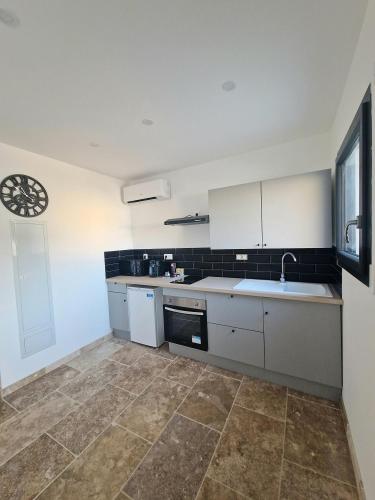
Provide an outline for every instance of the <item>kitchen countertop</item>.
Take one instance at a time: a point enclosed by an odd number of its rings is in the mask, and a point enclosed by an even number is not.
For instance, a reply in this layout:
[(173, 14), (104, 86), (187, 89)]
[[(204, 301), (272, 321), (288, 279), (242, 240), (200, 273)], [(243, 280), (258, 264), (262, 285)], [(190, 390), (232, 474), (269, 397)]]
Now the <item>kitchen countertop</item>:
[(129, 285), (137, 285), (159, 287), (173, 289), (188, 290), (200, 292), (224, 293), (236, 295), (262, 297), (283, 300), (289, 300), (342, 305), (343, 300), (331, 285), (330, 287), (333, 297), (329, 297), (299, 294), (282, 294), (273, 292), (238, 290), (233, 289), (242, 279), (235, 278), (207, 277), (190, 285), (178, 284), (172, 283), (176, 278), (159, 277), (155, 278), (147, 276), (117, 276), (105, 280), (109, 283), (119, 283)]

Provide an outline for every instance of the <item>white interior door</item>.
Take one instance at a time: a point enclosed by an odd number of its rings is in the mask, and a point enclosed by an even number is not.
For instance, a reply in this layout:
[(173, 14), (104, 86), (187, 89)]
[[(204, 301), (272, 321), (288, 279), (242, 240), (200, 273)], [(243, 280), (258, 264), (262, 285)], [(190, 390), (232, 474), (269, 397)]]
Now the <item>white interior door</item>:
[(262, 210), (263, 232), (263, 243), (265, 248), (324, 248), (332, 246), (331, 170), (325, 170), (304, 174), (264, 181), (262, 183)]
[(21, 353), (23, 357), (33, 354), (54, 344), (55, 340), (53, 312), (50, 279), (47, 237), (47, 231), (45, 223), (11, 222), (15, 284), (16, 290), (20, 337)]
[(261, 213), (261, 190), (259, 182), (255, 182), (221, 189), (209, 190), (210, 237), (210, 246), (214, 249), (221, 249), (236, 248), (240, 249), (255, 248), (261, 248), (262, 244)]

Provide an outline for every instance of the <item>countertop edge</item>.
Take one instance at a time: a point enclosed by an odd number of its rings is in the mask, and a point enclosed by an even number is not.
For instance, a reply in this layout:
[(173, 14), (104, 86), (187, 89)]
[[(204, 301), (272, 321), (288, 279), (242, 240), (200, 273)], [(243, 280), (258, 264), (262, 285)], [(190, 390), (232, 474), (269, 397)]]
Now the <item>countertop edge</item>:
[(232, 288), (221, 288), (207, 287), (196, 285), (173, 284), (172, 282), (164, 281), (167, 278), (159, 278), (139, 277), (139, 279), (135, 279), (135, 277), (121, 276), (121, 275), (105, 279), (107, 283), (122, 283), (128, 285), (133, 285), (152, 286), (164, 288), (186, 290), (207, 293), (216, 293), (229, 294), (243, 296), (268, 298), (282, 300), (288, 300), (300, 302), (306, 302), (327, 304), (336, 305), (343, 305), (343, 300), (330, 284), (329, 287), (334, 297), (324, 297), (309, 295), (289, 295), (285, 294), (285, 295), (269, 292), (262, 292), (242, 290), (236, 290)]

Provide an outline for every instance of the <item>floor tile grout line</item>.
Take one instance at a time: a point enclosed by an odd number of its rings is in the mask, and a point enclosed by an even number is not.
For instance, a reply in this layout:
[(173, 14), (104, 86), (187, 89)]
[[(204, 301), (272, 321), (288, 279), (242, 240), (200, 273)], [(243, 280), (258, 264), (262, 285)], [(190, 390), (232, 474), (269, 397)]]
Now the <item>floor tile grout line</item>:
[[(9, 419), (8, 419), (3, 423), (9, 422), (14, 419), (27, 412), (28, 410), (41, 403), (50, 396), (54, 393), (56, 393), (66, 398), (76, 405), (81, 406), (84, 406), (90, 398), (88, 398), (81, 402), (75, 400), (69, 396), (64, 393), (60, 392), (60, 389), (68, 384), (62, 384), (57, 388), (52, 391), (38, 401), (21, 411), (18, 411), (18, 413)], [(78, 409), (77, 407), (78, 406), (74, 407), (60, 419), (46, 430), (45, 430), (29, 443), (21, 448), (2, 463), (0, 463), (0, 468), (7, 463), (21, 452), (31, 445), (40, 438), (43, 434), (47, 434), (54, 426), (58, 424), (69, 415)], [(91, 443), (84, 448), (80, 454), (75, 457), (77, 458), (92, 444), (97, 440), (100, 436), (114, 421), (112, 418), (111, 424), (108, 425), (104, 431), (97, 436)], [(152, 380), (149, 385), (144, 389), (141, 394), (137, 395), (133, 393), (136, 397), (136, 399), (151, 385)], [(100, 389), (93, 394), (93, 396), (107, 385), (111, 383), (109, 382)], [(127, 390), (120, 387), (115, 386), (120, 389)], [(78, 377), (81, 373), (85, 372), (80, 372), (77, 376)]]
[[(27, 406), (21, 410), (18, 409), (6, 400), (4, 400), (4, 401), (17, 411), (19, 415), (20, 414), (27, 411), (35, 406), (40, 403), (54, 393), (56, 393), (63, 394), (65, 397), (65, 394), (61, 393), (60, 389), (76, 378), (81, 374), (77, 372), (77, 375), (66, 383), (63, 383), (56, 387), (41, 398), (30, 405)], [(30, 384), (27, 384), (21, 388), (26, 387)], [(47, 374), (51, 373), (52, 372), (48, 372)], [(62, 364), (60, 367), (63, 366)], [(31, 383), (35, 381), (30, 382)]]
[(187, 385), (180, 382), (175, 381), (161, 375), (158, 375), (158, 377), (166, 381), (176, 383), (190, 390), (191, 390), (192, 387)]
[(64, 444), (57, 440), (54, 436), (49, 433), (49, 431), (46, 431), (44, 434), (46, 435), (56, 443), (59, 445), (71, 454), (74, 458), (78, 456), (77, 455), (66, 447)]
[(110, 384), (117, 388), (127, 391), (131, 394), (137, 397), (134, 399), (137, 399), (149, 388), (152, 383), (154, 379), (152, 378), (151, 382), (150, 382), (144, 387), (140, 393), (136, 393), (131, 391), (129, 391), (118, 385), (112, 384)]
[(1, 423), (0, 424), (0, 431), (2, 427), (2, 426), (9, 423), (14, 420), (22, 414), (23, 413), (15, 409), (16, 413), (13, 415), (12, 415)]
[(20, 413), (24, 410), (19, 410), (9, 402), (5, 399), (2, 396), (0, 399), (1, 400), (7, 405), (17, 412), (18, 413)]
[[(86, 404), (81, 404), (79, 408), (76, 408), (71, 412), (64, 417), (58, 422), (48, 429), (45, 433), (46, 434), (59, 444), (66, 449), (76, 457), (80, 456), (101, 434), (100, 432), (92, 441), (90, 441), (81, 452), (77, 454), (70, 450), (62, 443), (49, 432), (56, 426), (60, 424), (67, 417), (76, 411), (84, 407)], [(114, 424), (116, 419), (120, 416), (122, 412), (126, 410), (132, 403), (134, 400), (127, 402), (125, 408), (124, 406), (118, 414), (117, 412), (106, 427), (107, 429), (110, 424)], [(107, 383), (105, 386), (85, 401), (85, 403), (90, 399), (98, 394), (102, 390), (106, 388), (111, 383)], [(116, 387), (118, 389), (123, 390), (123, 389)], [(124, 390), (125, 393), (129, 391)]]
[[(151, 384), (149, 384), (144, 388), (140, 394), (135, 393), (116, 384), (112, 382), (115, 381), (118, 375), (114, 375), (110, 380), (110, 381), (105, 384), (86, 399), (81, 403), (83, 403), (87, 402), (91, 397), (108, 385), (111, 385), (117, 388), (128, 392), (136, 396), (137, 397), (141, 395), (149, 386)], [(123, 364), (113, 360), (107, 359), (101, 361), (108, 361), (113, 362), (122, 366), (126, 366), (126, 368), (131, 368), (132, 365), (123, 365)], [(65, 396), (69, 397), (80, 404), (80, 402), (75, 400), (70, 396), (65, 394), (65, 393), (61, 393)]]
[[(121, 389), (130, 393), (130, 394), (135, 396), (134, 400), (130, 402), (130, 404), (126, 406), (116, 418), (117, 419), (126, 411), (140, 398), (142, 397), (155, 381), (158, 378), (162, 379), (161, 380), (176, 384), (190, 390), (191, 388), (188, 387), (178, 383), (178, 382), (171, 381), (162, 377), (159, 376), (161, 375), (155, 375), (150, 382), (139, 395), (136, 394), (121, 388), (121, 387), (110, 384), (117, 388)], [(126, 427), (122, 426), (116, 421), (116, 425), (119, 425), (124, 428)], [(135, 434), (137, 434), (133, 431), (130, 431)], [(150, 440), (149, 443), (153, 444)], [(148, 441), (147, 438), (146, 441)]]
[[(12, 394), (38, 380), (45, 376), (50, 374), (56, 370), (64, 366), (71, 368), (79, 372), (77, 374), (77, 378), (81, 374), (93, 367), (89, 367), (84, 370), (70, 366), (69, 363), (86, 353), (90, 352), (109, 342), (115, 343), (111, 339), (107, 339), (102, 342), (88, 350), (83, 353), (78, 354), (73, 358), (66, 362), (60, 364), (53, 369), (39, 375), (29, 382), (28, 382), (16, 389), (15, 389), (5, 396)], [(18, 410), (14, 407), (2, 396), (1, 397), (4, 401), (17, 411), (21, 412), (25, 410)], [(66, 385), (71, 381), (65, 382), (56, 388), (51, 392), (51, 393)], [(101, 362), (107, 359), (111, 359), (109, 357), (115, 353), (111, 353), (111, 354), (105, 357), (101, 360), (98, 361)], [(114, 352), (116, 352), (121, 349), (121, 346), (118, 350)], [(34, 405), (30, 405), (28, 408)], [(44, 399), (45, 395), (42, 399)]]
[(357, 491), (357, 487), (356, 485), (346, 481), (343, 481), (333, 476), (328, 475), (320, 472), (310, 467), (307, 467), (291, 460), (287, 458), (284, 458), (284, 461), (288, 462), (294, 465), (303, 469), (311, 472), (319, 476), (332, 480), (336, 482), (350, 487)]
[[(214, 373), (212, 374), (223, 376), (223, 377), (232, 379), (241, 382), (244, 377), (244, 375), (243, 374), (239, 374), (243, 377), (240, 379), (236, 378), (229, 375), (225, 375), (221, 373), (218, 373), (207, 368), (209, 366), (213, 366), (211, 367), (222, 369), (221, 367), (218, 367), (214, 365), (210, 365), (208, 362), (207, 365), (204, 371), (206, 371), (209, 373)], [(234, 373), (238, 373), (240, 372), (236, 372)]]
[(208, 370), (204, 369), (201, 375), (201, 376), (205, 374), (208, 375), (212, 375), (210, 376), (217, 377), (227, 379), (238, 382), (239, 384), (242, 382), (242, 378), (241, 380), (233, 378), (234, 377), (229, 377), (220, 373), (213, 372)]
[(249, 412), (255, 413), (264, 417), (269, 418), (275, 421), (280, 423), (284, 423), (285, 422), (285, 418), (277, 418), (253, 409), (239, 404), (236, 402), (234, 402), (234, 405), (246, 410), (251, 411)]
[(107, 383), (103, 388), (107, 387), (108, 385), (114, 388), (118, 389), (127, 393), (133, 396), (135, 396), (135, 399), (139, 397), (139, 395), (122, 387), (115, 384), (111, 381)]
[(251, 497), (250, 497), (227, 485), (221, 481), (216, 478), (215, 479), (209, 476), (205, 475), (204, 480), (203, 480), (200, 488), (196, 497), (195, 496), (195, 500), (197, 499), (199, 494), (201, 490), (205, 479), (209, 479), (212, 481), (217, 483), (235, 493), (241, 497), (242, 498), (248, 500), (252, 500)]
[(281, 496), (282, 479), (283, 471), (283, 466), (285, 450), (286, 434), (287, 426), (287, 422), (288, 400), (288, 394), (289, 392), (287, 387), (286, 389), (285, 407), (284, 414), (284, 429), (282, 445), (282, 453), (280, 467), (280, 475), (279, 482), (278, 495), (278, 499), (280, 500)]
[[(62, 393), (57, 389), (45, 396), (40, 402), (42, 401), (52, 394), (57, 393), (66, 398), (70, 400), (75, 406), (67, 413), (60, 419), (46, 430), (45, 430), (34, 439), (30, 443), (23, 447), (2, 463), (0, 463), (0, 468), (36, 441), (44, 434), (48, 434), (51, 429), (62, 422), (63, 420), (81, 407), (84, 407), (88, 400), (95, 395), (107, 385), (110, 385), (108, 383), (100, 389), (91, 396), (82, 402), (78, 402), (69, 396)], [(38, 401), (26, 409), (14, 416), (12, 419), (16, 417), (22, 415), (22, 413), (37, 405)], [(89, 446), (98, 438), (96, 438), (78, 455), (72, 454), (77, 457)], [(59, 442), (57, 443), (60, 444), (64, 447), (66, 447)], [(111, 423), (114, 422), (112, 418)], [(117, 414), (116, 418), (119, 416)], [(8, 419), (9, 422), (11, 419)], [(57, 440), (51, 437), (52, 439)]]
[[(33, 404), (28, 406), (21, 410), (19, 410), (15, 407), (9, 402), (5, 398), (25, 388), (31, 384), (41, 379), (42, 378), (52, 374), (52, 373), (60, 368), (65, 367), (63, 366), (73, 369), (71, 370), (76, 370), (78, 372), (75, 376), (79, 376), (80, 370), (77, 369), (69, 366), (68, 363), (62, 363), (61, 365), (57, 366), (54, 369), (41, 374), (29, 382), (10, 392), (4, 396), (1, 395), (0, 398), (1, 399), (18, 411), (21, 412), (32, 406), (37, 403), (33, 403)], [(52, 392), (54, 392), (60, 388), (62, 386), (66, 384), (62, 382), (59, 386), (54, 388), (51, 392), (46, 394), (42, 399)]]
[(112, 353), (111, 354), (104, 357), (102, 359), (94, 360), (92, 365), (88, 366), (88, 367), (83, 369), (81, 368), (71, 367), (69, 364), (66, 366), (70, 366), (70, 367), (75, 369), (80, 372), (79, 375), (81, 375), (94, 368), (99, 364), (105, 361), (115, 361), (109, 357), (119, 351), (116, 351)]
[(188, 420), (197, 424), (201, 425), (211, 431), (214, 431), (221, 435), (222, 431), (219, 430), (207, 424), (205, 424), (190, 417), (181, 413), (177, 410), (175, 411), (176, 415), (177, 415), (187, 419)]
[(341, 411), (339, 407), (336, 407), (328, 404), (315, 401), (294, 395), (295, 394), (289, 394), (288, 392), (288, 397), (289, 397), (303, 401), (307, 403), (309, 403), (325, 407), (337, 411)]
[[(203, 368), (202, 371), (198, 376), (196, 380), (193, 384), (189, 389), (188, 393), (175, 410), (175, 413), (181, 415), (179, 412), (180, 407), (181, 407), (187, 398), (191, 393), (193, 389), (197, 384), (199, 381), (204, 370)], [(187, 387), (186, 385), (185, 387)], [(184, 416), (183, 414), (182, 416)]]
[[(238, 385), (236, 393), (235, 393), (231, 407), (229, 411), (225, 422), (221, 433), (219, 436), (219, 438), (212, 455), (208, 465), (204, 474), (196, 495), (194, 498), (197, 500), (203, 484), (206, 477), (208, 477), (211, 479), (209, 475), (208, 474), (209, 469), (212, 463), (216, 453), (224, 435), (233, 409), (235, 405), (234, 403), (241, 388), (243, 382), (243, 378)], [(233, 491), (237, 492), (237, 491), (230, 488)]]
[(121, 424), (116, 421), (114, 421), (112, 422), (114, 426), (118, 426), (119, 427), (125, 431), (130, 433), (141, 439), (151, 446), (153, 445), (153, 442), (150, 441), (139, 434), (130, 429), (125, 426)]
[[(151, 445), (149, 449), (144, 456), (137, 466), (130, 475), (128, 479), (123, 483), (118, 493), (122, 492), (125, 487), (130, 481), (137, 471), (141, 466), (146, 459), (155, 445), (158, 441), (161, 435), (175, 415), (174, 411), (170, 418), (160, 432), (153, 443)], [(127, 493), (126, 494), (129, 496)]]
[(69, 395), (66, 394), (62, 392), (58, 389), (55, 392), (68, 399), (74, 403), (80, 406), (81, 406), (88, 400), (86, 400), (82, 402), (76, 400)]
[[(208, 424), (203, 423), (188, 416), (184, 414), (179, 412), (179, 410), (182, 405), (182, 402), (175, 411), (178, 415), (182, 416), (192, 421), (219, 433), (220, 434), (220, 436), (223, 431), (223, 429), (219, 430), (213, 427)], [(193, 388), (199, 382), (205, 374), (206, 370), (203, 370), (201, 374), (199, 375), (197, 380), (193, 387), (191, 388), (191, 392)], [(232, 379), (230, 380), (235, 380), (240, 383), (239, 384), (231, 406), (231, 408), (234, 403), (235, 398), (240, 385), (241, 385), (240, 381), (236, 380), (237, 379)], [(219, 374), (214, 373), (213, 375), (219, 377), (229, 378), (230, 377), (226, 377)], [(228, 415), (225, 419), (224, 426), (229, 413), (228, 411)]]
[(113, 422), (111, 421), (96, 438), (77, 455), (75, 455), (75, 457), (58, 475), (54, 478), (36, 495), (35, 495), (33, 500), (35, 500), (40, 497), (41, 494), (54, 482), (71, 466), (84, 454), (86, 450), (92, 446), (99, 438), (102, 435), (113, 425)]
[[(120, 389), (127, 391), (132, 394), (136, 396), (136, 399), (142, 395), (151, 385), (154, 382), (155, 378), (159, 377), (164, 379), (164, 377), (162, 377), (158, 374), (156, 374), (151, 376), (151, 380), (150, 381), (139, 394), (135, 393), (115, 384), (111, 382), (108, 383)], [(169, 364), (168, 366), (162, 369), (161, 372), (168, 368)], [(117, 376), (115, 377), (114, 378), (115, 381)]]
[(115, 362), (113, 363), (119, 364), (124, 367), (126, 368), (130, 368), (132, 366), (136, 363), (137, 363), (140, 358), (144, 356), (142, 356), (136, 360), (131, 364), (130, 365), (117, 360), (110, 357), (105, 359), (111, 362)]
[[(29, 446), (39, 439), (39, 438), (53, 427), (58, 424), (66, 417), (78, 408), (73, 408), (54, 424), (46, 430), (42, 432), (34, 439), (29, 443), (21, 448), (16, 452), (11, 455), (8, 459), (1, 463), (0, 464), (0, 468), (3, 466)], [(51, 393), (42, 399), (44, 399), (54, 393)], [(16, 417), (22, 415), (22, 412), (15, 416)], [(72, 402), (77, 403), (73, 399)], [(53, 392), (55, 393), (56, 392), (57, 394), (57, 390)], [(31, 406), (33, 406), (37, 404), (36, 402), (35, 404)], [(31, 408), (30, 406), (27, 410)]]
[[(130, 481), (135, 474), (138, 469), (139, 469), (146, 459), (149, 454), (156, 444), (164, 431), (172, 420), (177, 414), (177, 410), (186, 399), (190, 393), (195, 384), (193, 384), (193, 385), (187, 393), (183, 399), (178, 407), (174, 411), (171, 416), (154, 441), (152, 445), (145, 455), (134, 470), (129, 477), (121, 487), (120, 492), (119, 490), (118, 494), (123, 491), (125, 487)], [(133, 498), (131, 496), (126, 493), (129, 497), (129, 498)]]

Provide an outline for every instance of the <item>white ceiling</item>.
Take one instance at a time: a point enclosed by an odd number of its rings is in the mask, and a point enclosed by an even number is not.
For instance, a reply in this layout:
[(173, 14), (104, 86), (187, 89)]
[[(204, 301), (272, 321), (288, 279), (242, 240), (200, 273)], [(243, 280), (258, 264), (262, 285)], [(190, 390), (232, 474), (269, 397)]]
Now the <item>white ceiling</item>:
[[(20, 25), (14, 28), (0, 24), (0, 141), (74, 164), (122, 178), (134, 178), (178, 168), (325, 131), (332, 123), (352, 57), (366, 6), (365, 0), (0, 0), (0, 7), (8, 9), (19, 17)], [(224, 92), (220, 86), (227, 80), (234, 80), (237, 86), (233, 92)], [(154, 120), (153, 126), (141, 125), (144, 118)]]

